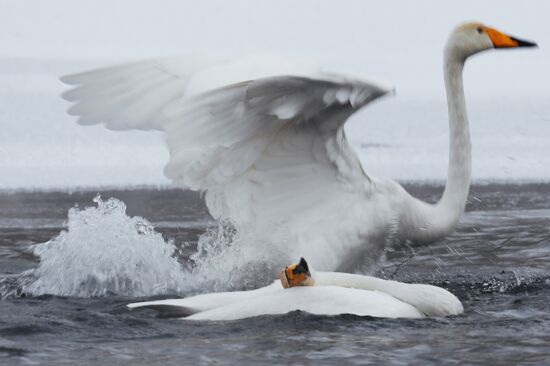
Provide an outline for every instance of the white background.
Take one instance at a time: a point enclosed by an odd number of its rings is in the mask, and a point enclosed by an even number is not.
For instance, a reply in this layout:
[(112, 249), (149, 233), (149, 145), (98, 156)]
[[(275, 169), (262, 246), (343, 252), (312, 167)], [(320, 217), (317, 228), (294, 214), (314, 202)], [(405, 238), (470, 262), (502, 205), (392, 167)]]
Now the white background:
[(470, 60), (464, 73), (474, 147), (474, 180), (550, 180), (550, 76), (550, 26), (547, 18), (550, 13), (550, 2), (546, 1), (247, 1), (1, 1), (0, 7), (0, 188), (62, 188), (83, 186), (168, 184), (161, 171), (168, 157), (160, 135), (148, 132), (113, 133), (98, 126), (82, 128), (63, 112), (69, 106), (57, 96), (65, 88), (56, 78), (61, 75), (88, 68), (130, 60), (195, 52), (271, 51), (315, 59), (327, 70), (366, 74), (396, 86), (397, 95), (374, 105), (353, 118), (348, 129), (348, 136), (356, 145), (369, 173), (387, 175), (402, 180), (441, 180), (445, 178), (447, 153), (447, 127), (441, 64), (443, 46), (450, 31), (460, 22), (474, 20), (481, 21), (516, 36), (538, 41), (539, 50), (489, 52)]

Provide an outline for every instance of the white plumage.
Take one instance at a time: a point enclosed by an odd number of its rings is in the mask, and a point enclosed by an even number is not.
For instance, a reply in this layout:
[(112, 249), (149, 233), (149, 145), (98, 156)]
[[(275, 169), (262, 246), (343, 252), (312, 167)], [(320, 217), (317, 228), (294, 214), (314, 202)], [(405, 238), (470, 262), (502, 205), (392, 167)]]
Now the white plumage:
[[(79, 124), (104, 123), (109, 129), (161, 129), (165, 132), (171, 158), (165, 169), (165, 174), (183, 187), (206, 192), (206, 201), (213, 218), (229, 218), (240, 227), (254, 226), (256, 231), (274, 225), (285, 225), (287, 237), (294, 241), (289, 258), (306, 254), (319, 268), (337, 268), (350, 246), (335, 247), (336, 253), (325, 252), (336, 242), (346, 242), (348, 237), (353, 248), (359, 237), (367, 235), (370, 224), (366, 224), (364, 208), (372, 197), (372, 183), (346, 138), (343, 124), (350, 115), (373, 100), (388, 93), (392, 89), (364, 80), (320, 72), (314, 67), (302, 61), (291, 62), (270, 56), (256, 56), (235, 61), (203, 60), (184, 63), (182, 59), (141, 62), (64, 77), (62, 81), (77, 86), (63, 95), (66, 99), (77, 102), (68, 112), (80, 117)], [(385, 220), (380, 210), (379, 220)], [(335, 221), (340, 223), (335, 231)]]
[[(352, 314), (360, 316), (367, 316), (389, 318), (421, 318), (425, 316), (411, 305), (396, 299), (382, 292), (346, 288), (333, 286), (292, 288), (284, 289), (278, 284), (272, 284), (268, 290), (263, 293), (255, 293), (244, 300), (230, 301), (226, 304), (195, 312), (182, 318), (186, 320), (199, 320), (216, 321), (235, 320), (264, 315), (279, 315), (298, 310), (317, 315), (331, 315)], [(178, 300), (162, 300), (158, 302), (129, 304), (130, 308), (146, 307), (157, 310), (162, 314), (185, 315), (185, 311), (189, 310), (182, 304), (189, 300), (197, 300), (191, 298)], [(214, 293), (199, 296), (241, 294), (239, 293)], [(178, 314), (178, 307), (182, 312)], [(256, 291), (267, 289), (263, 288)]]
[(435, 204), (425, 203), (411, 196), (397, 183), (368, 176), (346, 138), (344, 124), (350, 115), (374, 100), (388, 93), (391, 89), (364, 79), (326, 73), (307, 61), (261, 55), (232, 59), (193, 57), (145, 61), (64, 77), (63, 81), (76, 87), (63, 95), (76, 104), (68, 110), (84, 125), (103, 123), (110, 129), (156, 129), (164, 131), (170, 152), (170, 160), (165, 170), (166, 175), (182, 187), (206, 192), (206, 203), (214, 219), (231, 219), (244, 233), (253, 232), (285, 253), (284, 263), (299, 256), (307, 256), (314, 266), (322, 270), (349, 269), (359, 264), (374, 264), (381, 255), (387, 243), (394, 238), (426, 242), (440, 238), (453, 231), (464, 209), (469, 190), (471, 171), (471, 147), (462, 78), (463, 65), (469, 56), (494, 47), (523, 47), (535, 44), (511, 38), (479, 23), (469, 23), (458, 28), (452, 33), (445, 50), (445, 76), (449, 113), (450, 141), (448, 181), (442, 198)]
[(188, 320), (233, 320), (262, 315), (274, 315), (299, 310), (314, 314), (323, 315), (353, 314), (363, 316), (394, 318), (412, 318), (437, 317), (462, 314), (463, 307), (459, 300), (450, 292), (435, 286), (419, 284), (409, 284), (366, 276), (332, 272), (312, 272), (315, 286), (301, 286), (284, 289), (279, 280), (265, 287), (254, 290), (204, 294), (182, 299), (168, 299), (128, 304), (129, 309), (148, 308), (156, 310), (161, 314), (184, 318)]

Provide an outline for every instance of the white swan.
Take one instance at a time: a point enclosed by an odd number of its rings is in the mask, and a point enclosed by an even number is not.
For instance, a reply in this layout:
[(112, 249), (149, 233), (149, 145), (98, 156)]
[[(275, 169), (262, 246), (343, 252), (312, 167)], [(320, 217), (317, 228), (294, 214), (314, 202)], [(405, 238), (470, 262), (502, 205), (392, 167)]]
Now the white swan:
[[(277, 281), (270, 285), (256, 290), (205, 294), (181, 299), (171, 299), (128, 304), (129, 309), (144, 307), (154, 309), (167, 316), (183, 317), (187, 320), (234, 320), (263, 315), (277, 315), (299, 310), (314, 314), (323, 315), (353, 314), (363, 316), (394, 318), (410, 318), (435, 317), (461, 314), (463, 310), (461, 302), (450, 292), (435, 286), (419, 284), (408, 284), (359, 275), (333, 272), (316, 272), (309, 269), (307, 264), (303, 258), (298, 265), (287, 267), (283, 272), (282, 281)], [(284, 289), (285, 277), (299, 271), (301, 277), (305, 272), (307, 277), (294, 280), (293, 288)], [(307, 288), (301, 285), (307, 282)]]
[[(264, 234), (276, 245), (287, 243), (283, 251), (289, 258), (306, 256), (316, 268), (327, 270), (347, 270), (368, 260), (377, 261), (390, 237), (426, 242), (445, 236), (453, 230), (463, 212), (470, 185), (471, 147), (462, 78), (463, 65), (469, 56), (493, 48), (532, 47), (536, 44), (508, 36), (494, 29), (478, 23), (470, 23), (458, 27), (451, 35), (445, 48), (444, 73), (448, 104), (450, 135), (448, 179), (443, 195), (437, 204), (429, 204), (412, 197), (397, 182), (368, 176), (345, 136), (344, 124), (351, 115), (372, 101), (388, 93), (391, 89), (361, 78), (326, 73), (309, 63), (274, 57), (254, 56), (230, 60), (207, 58), (181, 58), (145, 61), (63, 77), (63, 81), (76, 87), (64, 94), (65, 99), (77, 103), (68, 110), (84, 125), (103, 123), (110, 129), (157, 129), (165, 132), (171, 158), (164, 173), (182, 187), (206, 192), (206, 203), (213, 218), (229, 218), (241, 228)], [(284, 238), (276, 236), (271, 228), (284, 226)]]

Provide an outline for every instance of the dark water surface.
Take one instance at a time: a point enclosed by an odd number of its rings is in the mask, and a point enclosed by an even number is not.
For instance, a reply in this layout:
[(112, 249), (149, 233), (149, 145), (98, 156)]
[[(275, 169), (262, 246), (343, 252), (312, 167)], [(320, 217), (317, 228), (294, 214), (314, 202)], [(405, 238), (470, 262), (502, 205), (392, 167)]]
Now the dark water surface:
[[(473, 187), (466, 213), (456, 233), (448, 238), (424, 247), (406, 247), (389, 252), (377, 273), (382, 277), (440, 285), (455, 293), (466, 307), (462, 316), (439, 319), (407, 320), (372, 319), (353, 316), (320, 317), (298, 312), (272, 317), (263, 317), (231, 322), (187, 322), (175, 319), (160, 319), (148, 310), (129, 312), (124, 305), (146, 298), (111, 296), (91, 298), (66, 297), (47, 295), (21, 297), (21, 278), (16, 275), (36, 267), (39, 261), (30, 248), (57, 236), (65, 227), (68, 209), (76, 205), (89, 207), (96, 192), (58, 193), (0, 193), (0, 293), (5, 296), (0, 302), (0, 365), (49, 364), (55, 365), (122, 364), (142, 365), (163, 364), (197, 365), (206, 364), (435, 364), (550, 364), (550, 185), (487, 185)], [(102, 191), (104, 197), (114, 196), (126, 202), (128, 216), (138, 215), (147, 218), (165, 238), (174, 239), (174, 243), (191, 242), (183, 251), (192, 252), (198, 236), (211, 221), (199, 196), (175, 190)], [(442, 188), (425, 186), (411, 186), (407, 188), (423, 199), (436, 200)]]

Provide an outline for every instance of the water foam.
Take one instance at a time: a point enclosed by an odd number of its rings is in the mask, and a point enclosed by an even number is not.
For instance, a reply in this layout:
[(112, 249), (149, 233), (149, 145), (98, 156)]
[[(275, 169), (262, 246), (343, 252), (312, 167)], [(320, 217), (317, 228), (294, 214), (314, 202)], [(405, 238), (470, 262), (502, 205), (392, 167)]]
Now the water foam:
[(193, 291), (198, 292), (197, 286), (208, 287), (213, 291), (238, 290), (255, 288), (273, 281), (281, 267), (290, 262), (289, 251), (284, 249), (290, 242), (287, 237), (288, 233), (283, 226), (271, 226), (265, 230), (258, 227), (237, 227), (232, 221), (222, 220), (218, 225), (210, 228), (199, 238), (197, 252), (189, 258), (193, 262), (192, 279), (188, 286), (193, 286)]
[(85, 297), (108, 296), (112, 295), (138, 297), (171, 294), (187, 295), (205, 292), (253, 288), (271, 282), (279, 266), (287, 261), (284, 251), (275, 252), (271, 241), (260, 237), (255, 230), (240, 230), (230, 221), (224, 220), (209, 227), (199, 239), (196, 253), (184, 258), (173, 240), (165, 240), (150, 222), (141, 217), (131, 217), (126, 214), (126, 205), (115, 197), (103, 201), (99, 195), (94, 198), (95, 206), (81, 209), (77, 207), (70, 209), (68, 213), (67, 229), (51, 240), (33, 247), (33, 252), (40, 260), (38, 267), (20, 274), (0, 279), (1, 297), (50, 294), (64, 296)]
[[(269, 229), (256, 227), (238, 228), (232, 222), (224, 220), (209, 227), (199, 239), (196, 252), (189, 257), (183, 257), (173, 241), (164, 239), (145, 218), (127, 216), (124, 202), (114, 198), (103, 200), (98, 196), (94, 200), (96, 206), (81, 209), (73, 208), (68, 211), (68, 228), (49, 241), (35, 246), (32, 251), (40, 260), (38, 267), (19, 274), (7, 275), (0, 277), (0, 298), (28, 295), (36, 296), (46, 294), (81, 297), (106, 296), (114, 295), (118, 296), (141, 297), (167, 294), (184, 296), (198, 293), (255, 288), (273, 281), (278, 270), (293, 258), (288, 258), (288, 248), (292, 243), (286, 236), (285, 226), (273, 225)], [(521, 272), (495, 277), (490, 273), (485, 276), (475, 273), (470, 276), (463, 274), (452, 279), (451, 287), (459, 293), (472, 291), (508, 293), (530, 289), (547, 288), (549, 284), (548, 273)]]
[(33, 272), (34, 281), (25, 288), (26, 292), (34, 294), (50, 294), (87, 297), (113, 294), (127, 296), (145, 296), (179, 291), (182, 284), (182, 269), (174, 255), (175, 247), (172, 242), (165, 240), (146, 219), (139, 217), (130, 217), (126, 215), (126, 205), (119, 200), (113, 198), (103, 201), (98, 195), (94, 200), (97, 206), (83, 209), (71, 208), (68, 214), (68, 228), (53, 239), (34, 248), (34, 254), (40, 258), (40, 265)]

